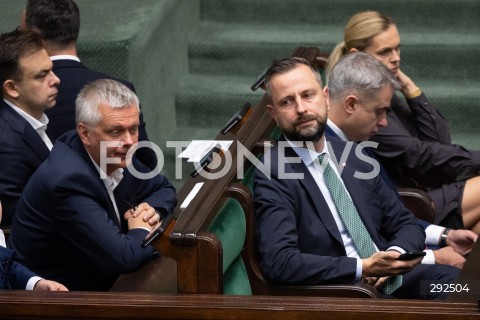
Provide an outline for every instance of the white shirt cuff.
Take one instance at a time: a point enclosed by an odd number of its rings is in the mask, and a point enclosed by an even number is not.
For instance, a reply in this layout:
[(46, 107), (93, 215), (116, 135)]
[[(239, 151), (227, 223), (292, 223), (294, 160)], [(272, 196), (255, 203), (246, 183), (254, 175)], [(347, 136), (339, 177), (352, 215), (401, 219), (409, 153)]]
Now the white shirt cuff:
[(392, 246), (386, 249), (388, 250), (385, 251), (394, 250), (400, 252), (401, 254), (406, 253), (406, 250), (400, 247), (396, 246)]
[(425, 250), (423, 251), (427, 253), (426, 254), (423, 259), (422, 258), (421, 264), (435, 264), (435, 258), (434, 254), (432, 250)]
[(438, 246), (439, 244), (440, 237), (442, 233), (445, 229), (445, 227), (437, 226), (439, 225), (433, 225), (433, 224), (428, 226), (425, 230), (426, 236), (425, 243), (428, 247), (428, 245), (433, 245)]
[(357, 257), (357, 261), (356, 274), (355, 281), (358, 282), (361, 280), (362, 272), (362, 259), (358, 258)]
[(36, 276), (32, 277), (31, 277), (27, 283), (26, 288), (26, 290), (33, 290), (37, 282), (43, 279), (43, 278)]

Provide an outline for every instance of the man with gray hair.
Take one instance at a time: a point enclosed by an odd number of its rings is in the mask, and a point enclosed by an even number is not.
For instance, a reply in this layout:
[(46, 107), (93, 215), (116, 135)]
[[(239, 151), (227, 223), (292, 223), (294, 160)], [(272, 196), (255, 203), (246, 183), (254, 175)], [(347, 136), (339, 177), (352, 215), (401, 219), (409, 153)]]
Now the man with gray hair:
[[(365, 146), (369, 145), (374, 146), (376, 142), (365, 142), (381, 128), (387, 126), (387, 113), (390, 107), (390, 102), (395, 89), (399, 89), (399, 85), (393, 73), (383, 64), (371, 56), (361, 52), (356, 52), (345, 56), (337, 63), (331, 71), (328, 80), (328, 86), (325, 90), (329, 112), (325, 133), (328, 138), (338, 138), (344, 141), (354, 141)], [(476, 234), (469, 230), (461, 229), (449, 231), (445, 240), (441, 242), (444, 227), (417, 220), (425, 228), (426, 236), (426, 245), (431, 248), (442, 247), (437, 250), (425, 250), (426, 255), (421, 262), (425, 264), (447, 264), (462, 268), (466, 260), (465, 256), (470, 252), (477, 238)], [(377, 165), (383, 178), (396, 190), (387, 173), (380, 164), (371, 150), (367, 147), (363, 150)]]
[(428, 288), (430, 283), (453, 283), (458, 273), (459, 269), (444, 265), (420, 265), (422, 253), (400, 255), (423, 250), (425, 238), (423, 228), (418, 225), (413, 214), (406, 209), (393, 191), (379, 175), (364, 176), (371, 170), (371, 165), (358, 155), (357, 145), (348, 145), (338, 139), (325, 139), (324, 133), (328, 112), (328, 108), (318, 73), (305, 60), (298, 58), (288, 58), (273, 63), (266, 73), (266, 86), (272, 102), (266, 107), (281, 129), (286, 141), (279, 141), (269, 154), (271, 169), (268, 176), (262, 170), (256, 169), (254, 177), (256, 243), (262, 273), (268, 280), (281, 285), (299, 285), (340, 284), (366, 282), (376, 287), (385, 294), (400, 298), (431, 299), (445, 299), (446, 293), (429, 293)]
[(139, 113), (138, 99), (132, 91), (117, 81), (104, 79), (92, 82), (83, 88), (76, 101), (76, 116), (77, 128), (58, 139), (49, 156), (29, 181), (20, 200), (12, 227), (11, 246), (17, 253), (18, 260), (40, 275), (63, 283), (71, 290), (88, 290), (105, 291), (109, 289), (120, 274), (131, 272), (158, 255), (152, 247), (142, 247), (142, 241), (159, 223), (160, 217), (172, 212), (176, 204), (176, 191), (166, 178), (159, 174), (149, 179), (144, 179), (136, 173), (150, 173), (149, 169), (134, 157), (129, 157), (129, 149), (138, 141)]
[(334, 121), (337, 125), (342, 127), (344, 135), (350, 138), (343, 140), (349, 140), (357, 142), (366, 140), (378, 131), (378, 127), (387, 125), (386, 114), (390, 105), (390, 101), (395, 89), (399, 88), (398, 82), (389, 69), (372, 57), (364, 53), (359, 52), (345, 56), (336, 66), (335, 74), (329, 76), (326, 89), (327, 99), (330, 108), (329, 113), (329, 119)]

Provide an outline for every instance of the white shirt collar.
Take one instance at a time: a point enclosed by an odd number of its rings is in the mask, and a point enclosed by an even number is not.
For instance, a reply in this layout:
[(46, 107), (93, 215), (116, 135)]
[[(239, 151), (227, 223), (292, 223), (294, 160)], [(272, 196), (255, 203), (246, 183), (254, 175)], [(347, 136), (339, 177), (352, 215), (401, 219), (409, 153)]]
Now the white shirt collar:
[(11, 107), (21, 116), (36, 130), (41, 130), (45, 131), (49, 122), (49, 120), (47, 116), (43, 113), (40, 119), (37, 119), (33, 117), (29, 114), (9, 101), (5, 99), (4, 98), (5, 103), (6, 103)]
[(50, 57), (52, 61), (61, 60), (74, 60), (78, 62), (80, 62), (80, 60), (77, 56), (71, 55), (55, 55)]
[(330, 157), (329, 151), (327, 146), (327, 142), (324, 136), (322, 138), (324, 141), (323, 148), (321, 152), (320, 153), (315, 150), (309, 149), (299, 145), (287, 139), (286, 139), (289, 144), (294, 150), (297, 154), (302, 160), (307, 167), (311, 165), (315, 160), (318, 160), (318, 158), (321, 154), (325, 153)]
[(335, 133), (340, 139), (346, 142), (349, 141), (349, 140), (341, 129), (334, 123), (329, 119), (327, 119), (327, 124)]
[(0, 229), (0, 246), (5, 247), (6, 247), (5, 235), (4, 234), (3, 230)]
[[(102, 180), (107, 190), (111, 192), (112, 191), (116, 188), (123, 178), (123, 168), (118, 168), (110, 175), (106, 175), (106, 173), (103, 174), (107, 177), (106, 178)], [(99, 177), (101, 177), (103, 171), (93, 159), (87, 151), (87, 153), (89, 156), (96, 169), (97, 169), (99, 173)]]

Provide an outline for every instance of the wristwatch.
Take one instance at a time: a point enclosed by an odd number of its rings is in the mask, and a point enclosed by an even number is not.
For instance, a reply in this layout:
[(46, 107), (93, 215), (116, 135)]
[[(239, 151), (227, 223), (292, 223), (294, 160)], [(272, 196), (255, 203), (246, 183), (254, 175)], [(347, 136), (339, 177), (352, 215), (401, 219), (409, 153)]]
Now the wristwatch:
[(444, 247), (447, 246), (447, 236), (451, 229), (452, 228), (445, 228), (441, 235), (440, 236), (440, 244), (439, 242), (440, 247)]

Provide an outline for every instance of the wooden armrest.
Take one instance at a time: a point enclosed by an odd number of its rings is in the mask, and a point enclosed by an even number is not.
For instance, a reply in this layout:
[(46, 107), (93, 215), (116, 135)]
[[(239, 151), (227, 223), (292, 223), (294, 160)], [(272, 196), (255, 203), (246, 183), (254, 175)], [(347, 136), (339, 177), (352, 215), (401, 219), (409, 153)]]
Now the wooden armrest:
[(435, 206), (432, 200), (429, 196), (425, 191), (419, 189), (407, 188), (399, 188), (398, 191), (406, 207), (418, 218), (428, 222), (433, 223), (435, 216)]
[(304, 286), (279, 286), (270, 283), (266, 285), (266, 290), (263, 294), (270, 295), (282, 295), (307, 296), (330, 297), (362, 298), (381, 298), (381, 296), (375, 288), (367, 284), (362, 283), (349, 285), (326, 285)]

